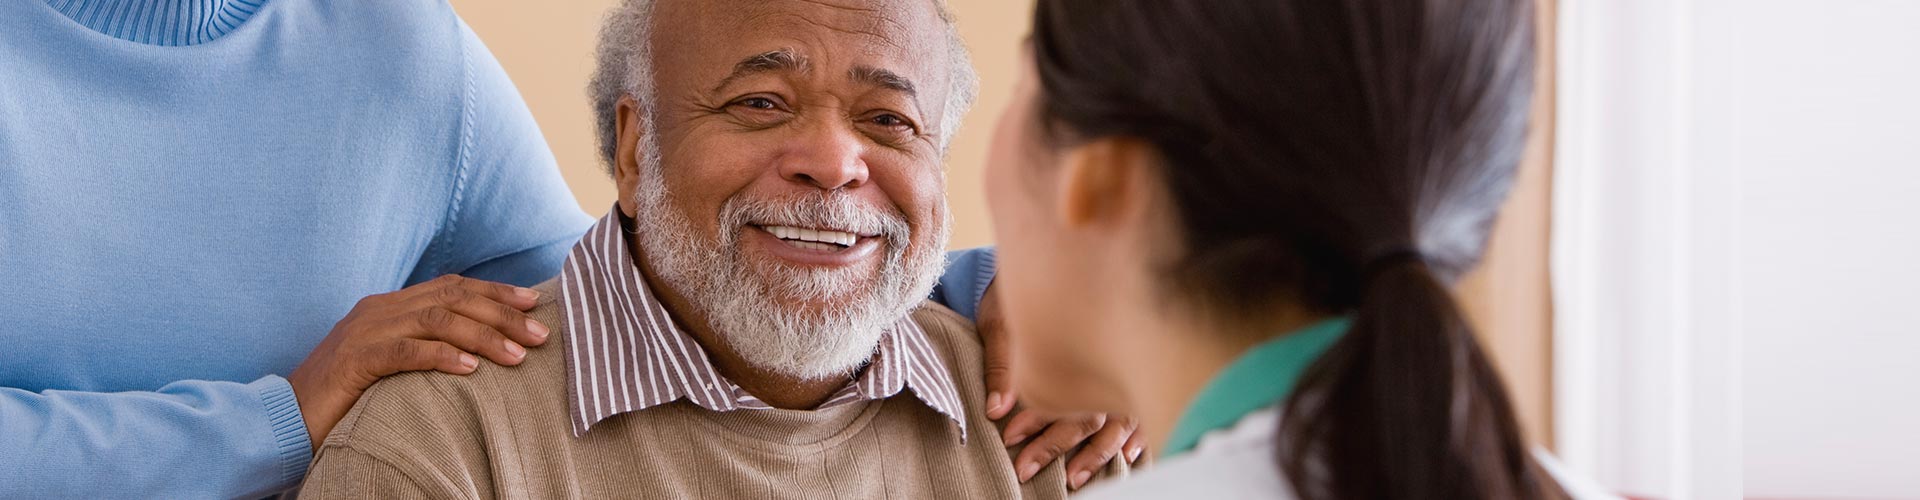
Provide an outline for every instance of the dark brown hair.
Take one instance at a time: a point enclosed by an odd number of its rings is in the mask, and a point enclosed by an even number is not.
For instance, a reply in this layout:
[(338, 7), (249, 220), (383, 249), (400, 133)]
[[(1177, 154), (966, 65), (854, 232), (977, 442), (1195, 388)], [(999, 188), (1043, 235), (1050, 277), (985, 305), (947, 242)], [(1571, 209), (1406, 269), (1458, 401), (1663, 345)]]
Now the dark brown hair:
[(1565, 493), (1531, 461), (1503, 385), (1445, 286), (1477, 262), (1524, 147), (1534, 54), (1532, 0), (1039, 0), (1031, 38), (1041, 87), (1039, 110), (1056, 143), (1126, 136), (1155, 146), (1183, 234), (1180, 255), (1170, 259), (1164, 274), (1192, 303), (1225, 317), (1255, 321), (1277, 304), (1294, 304), (1328, 314), (1351, 314), (1352, 329), (1309, 369), (1285, 406), (1278, 464), (1301, 497), (1312, 499), (1432, 498), (1449, 499), (1561, 497)]

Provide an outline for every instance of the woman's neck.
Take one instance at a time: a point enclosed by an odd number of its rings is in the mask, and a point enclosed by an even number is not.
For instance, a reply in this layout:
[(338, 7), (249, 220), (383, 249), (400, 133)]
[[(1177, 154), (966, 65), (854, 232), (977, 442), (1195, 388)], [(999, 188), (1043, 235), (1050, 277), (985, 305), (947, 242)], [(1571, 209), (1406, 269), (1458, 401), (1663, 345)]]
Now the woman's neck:
[(1276, 307), (1274, 313), (1258, 321), (1233, 324), (1189, 314), (1168, 314), (1167, 306), (1132, 309), (1137, 317), (1126, 318), (1122, 324), (1139, 325), (1133, 338), (1142, 339), (1129, 362), (1136, 369), (1120, 371), (1125, 392), (1130, 394), (1141, 422), (1140, 432), (1154, 447), (1163, 447), (1188, 406), (1216, 375), (1255, 346), (1272, 339), (1301, 329), (1325, 319), (1327, 315), (1314, 313), (1298, 307)]

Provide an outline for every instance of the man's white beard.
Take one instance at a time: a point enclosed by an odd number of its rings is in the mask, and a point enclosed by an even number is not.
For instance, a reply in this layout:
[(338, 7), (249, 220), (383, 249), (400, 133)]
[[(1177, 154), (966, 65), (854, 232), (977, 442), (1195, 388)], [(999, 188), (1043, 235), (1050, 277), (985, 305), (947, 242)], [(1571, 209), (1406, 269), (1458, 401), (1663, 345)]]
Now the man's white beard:
[[(813, 380), (848, 376), (871, 358), (883, 333), (917, 307), (929, 295), (945, 264), (944, 252), (951, 224), (938, 219), (934, 241), (909, 253), (910, 231), (903, 215), (866, 207), (843, 194), (816, 194), (790, 200), (727, 199), (717, 222), (719, 242), (706, 241), (667, 196), (659, 158), (650, 154), (641, 159), (642, 175), (636, 195), (636, 235), (644, 260), (659, 277), (705, 313), (709, 326), (735, 353), (758, 368), (779, 374)], [(864, 234), (879, 234), (884, 240), (884, 261), (876, 273), (860, 268), (825, 270), (792, 266), (782, 262), (749, 262), (743, 254), (741, 237), (749, 221), (760, 224), (853, 229)]]

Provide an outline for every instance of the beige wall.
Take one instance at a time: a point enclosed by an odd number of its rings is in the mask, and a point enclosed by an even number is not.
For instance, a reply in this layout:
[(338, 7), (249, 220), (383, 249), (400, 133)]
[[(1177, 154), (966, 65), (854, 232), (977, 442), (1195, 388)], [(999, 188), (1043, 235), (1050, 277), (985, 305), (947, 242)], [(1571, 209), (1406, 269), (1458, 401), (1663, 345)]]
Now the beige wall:
[[(1532, 151), (1497, 229), (1485, 265), (1460, 285), (1461, 299), (1509, 382), (1523, 423), (1534, 440), (1547, 443), (1550, 418), (1549, 349), (1550, 307), (1546, 269), (1547, 216), (1551, 150), (1551, 61), (1543, 50), (1541, 88)], [(577, 0), (557, 2), (525, 2), (501, 0), (453, 0), (454, 5), (500, 60), (529, 104), (583, 209), (597, 217), (613, 202), (614, 190), (595, 157), (591, 118), (584, 89), (593, 64), (592, 50), (600, 15), (612, 0)], [(972, 52), (981, 80), (981, 96), (954, 144), (949, 162), (949, 194), (956, 221), (953, 244), (957, 247), (981, 246), (992, 241), (980, 176), (993, 126), (1006, 103), (1016, 68), (1019, 44), (1027, 29), (1033, 0), (966, 0), (950, 2)], [(1551, 29), (1550, 15), (1543, 18), (1543, 29)], [(1544, 9), (1551, 9), (1552, 1), (1539, 0)]]

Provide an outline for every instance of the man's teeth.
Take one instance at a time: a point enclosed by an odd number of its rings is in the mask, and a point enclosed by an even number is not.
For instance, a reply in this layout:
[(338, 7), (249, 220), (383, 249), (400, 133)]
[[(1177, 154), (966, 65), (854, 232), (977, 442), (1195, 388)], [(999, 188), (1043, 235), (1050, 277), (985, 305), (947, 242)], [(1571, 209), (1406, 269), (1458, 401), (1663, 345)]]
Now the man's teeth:
[(820, 230), (783, 226), (763, 226), (766, 230), (778, 238), (786, 240), (823, 243), (844, 246), (851, 246), (857, 241), (858, 237), (851, 233), (827, 230)]

